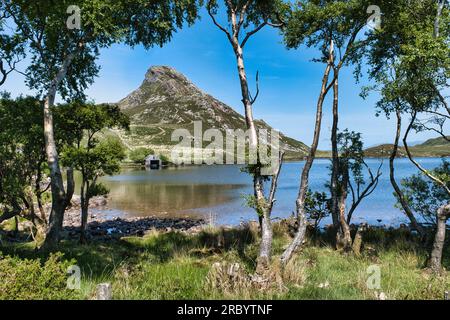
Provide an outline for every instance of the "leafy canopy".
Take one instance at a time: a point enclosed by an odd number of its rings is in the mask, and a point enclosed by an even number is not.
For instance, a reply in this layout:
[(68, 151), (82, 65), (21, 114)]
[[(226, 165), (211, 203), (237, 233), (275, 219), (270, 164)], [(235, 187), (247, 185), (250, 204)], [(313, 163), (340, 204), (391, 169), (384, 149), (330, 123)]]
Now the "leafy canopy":
[[(432, 224), (436, 224), (436, 214), (439, 208), (448, 203), (448, 193), (440, 186), (432, 181), (422, 173), (411, 176), (402, 180), (403, 191), (408, 203), (412, 210), (417, 213), (427, 222)], [(438, 177), (440, 180), (445, 182), (448, 187), (450, 187), (450, 162), (444, 158), (441, 165), (431, 171), (431, 175)]]
[(0, 204), (8, 206), (18, 206), (21, 200), (25, 195), (25, 189), (30, 187), (36, 176), (38, 169), (42, 168), (44, 156), (43, 151), (44, 147), (43, 126), (43, 116), (42, 107), (39, 101), (31, 97), (22, 97), (12, 100), (9, 96), (4, 94), (0, 100), (0, 121), (1, 125), (0, 136)]
[(117, 105), (111, 105), (107, 104), (99, 105), (77, 102), (69, 104), (63, 105), (57, 107), (58, 111), (55, 116), (57, 125), (56, 128), (58, 133), (67, 137), (70, 142), (62, 151), (62, 160), (64, 164), (72, 166), (81, 172), (85, 180), (92, 180), (99, 176), (106, 175), (111, 175), (117, 172), (120, 168), (120, 161), (125, 158), (125, 151), (121, 142), (116, 138), (106, 137), (100, 141), (99, 134), (105, 129), (121, 128), (126, 129), (129, 127), (129, 118), (121, 112)]
[[(40, 94), (48, 91), (69, 56), (73, 54), (73, 59), (68, 67), (67, 74), (59, 85), (58, 90), (64, 99), (83, 99), (85, 90), (93, 81), (99, 70), (96, 60), (101, 49), (120, 42), (132, 45), (142, 44), (147, 48), (157, 45), (162, 45), (171, 39), (173, 32), (182, 27), (184, 22), (192, 23), (197, 16), (198, 2), (194, 0), (152, 0), (38, 0), (34, 1), (24, 0), (3, 0), (4, 8), (14, 23), (15, 33), (23, 39), (28, 47), (30, 56), (30, 64), (26, 72), (28, 86), (32, 89), (36, 89)], [(66, 24), (70, 14), (66, 13), (69, 6), (76, 6), (80, 7), (81, 29), (69, 29)]]
[[(366, 24), (368, 19), (367, 8), (374, 1), (358, 0), (343, 0), (339, 1), (329, 0), (303, 0), (298, 2), (290, 13), (287, 19), (287, 23), (283, 31), (285, 44), (289, 48), (297, 48), (304, 44), (308, 47), (316, 47), (320, 49), (322, 53), (322, 58), (315, 61), (326, 62), (329, 55), (329, 47), (332, 39), (336, 48), (342, 49), (351, 44), (355, 49), (348, 53), (350, 59), (356, 59), (357, 50), (358, 46), (362, 46), (363, 42), (356, 39), (356, 35), (363, 29)], [(339, 50), (340, 58), (344, 58), (344, 50)]]

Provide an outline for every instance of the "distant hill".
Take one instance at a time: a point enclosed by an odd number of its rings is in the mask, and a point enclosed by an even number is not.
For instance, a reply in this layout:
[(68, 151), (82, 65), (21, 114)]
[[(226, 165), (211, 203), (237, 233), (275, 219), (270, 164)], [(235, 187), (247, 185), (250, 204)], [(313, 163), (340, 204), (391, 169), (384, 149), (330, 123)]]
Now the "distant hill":
[[(416, 157), (450, 157), (450, 143), (442, 137), (438, 137), (440, 138), (431, 139), (421, 144), (414, 146), (410, 147), (411, 153)], [(389, 157), (392, 151), (393, 145), (391, 144), (385, 144), (367, 149), (365, 151), (367, 157)], [(404, 147), (399, 147), (399, 157), (407, 157), (406, 151)]]
[[(216, 128), (225, 133), (225, 129), (246, 129), (245, 119), (240, 113), (208, 94), (202, 91), (183, 75), (172, 68), (164, 66), (156, 66), (149, 69), (141, 86), (118, 103), (122, 111), (131, 117), (131, 132), (117, 131), (112, 132), (119, 137), (130, 150), (139, 147), (149, 147), (164, 155), (170, 155), (171, 147), (177, 143), (171, 141), (172, 132), (176, 129), (187, 129), (193, 133), (193, 121), (202, 121), (203, 131), (210, 128)], [(281, 139), (287, 154), (287, 158), (300, 158), (306, 155), (309, 149), (305, 144), (281, 134)], [(262, 121), (256, 121), (258, 128), (272, 129), (268, 124)]]
[[(450, 157), (450, 144), (447, 140), (442, 137), (431, 139), (424, 142), (410, 147), (411, 154), (416, 157)], [(393, 144), (384, 144), (376, 146), (365, 149), (365, 153), (366, 157), (375, 158), (386, 158), (390, 157), (393, 148)], [(317, 151), (317, 157), (322, 158), (331, 158), (331, 151)], [(398, 153), (398, 157), (407, 157), (407, 153), (404, 147), (399, 146)], [(450, 139), (450, 135), (448, 138)]]

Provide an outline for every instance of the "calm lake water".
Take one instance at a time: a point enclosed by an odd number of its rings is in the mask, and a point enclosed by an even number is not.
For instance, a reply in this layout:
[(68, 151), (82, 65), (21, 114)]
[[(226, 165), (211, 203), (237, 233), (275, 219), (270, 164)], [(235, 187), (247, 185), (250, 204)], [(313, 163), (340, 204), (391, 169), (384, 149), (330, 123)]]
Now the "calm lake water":
[[(212, 217), (216, 224), (236, 225), (243, 221), (256, 220), (255, 212), (250, 208), (246, 207), (244, 196), (252, 193), (252, 184), (251, 179), (247, 174), (240, 172), (240, 166), (211, 166), (183, 167), (149, 171), (141, 170), (125, 169), (119, 175), (103, 178), (103, 182), (110, 188), (110, 214), (116, 216), (202, 217), (209, 221)], [(379, 224), (381, 219), (383, 225), (397, 225), (406, 221), (402, 213), (394, 207), (395, 201), (389, 178), (388, 160), (384, 160), (383, 173), (377, 190), (361, 204), (354, 216), (354, 223), (365, 221), (374, 224)], [(294, 210), (299, 186), (300, 173), (304, 162), (291, 162), (284, 164), (280, 177), (279, 188), (276, 197), (277, 201), (274, 207), (273, 217), (281, 218), (290, 216)], [(329, 160), (323, 159), (316, 161), (311, 171), (310, 186), (314, 191), (326, 191), (324, 185), (329, 179)], [(396, 175), (399, 180), (417, 172), (416, 168), (406, 159), (398, 159), (396, 167)], [(433, 158), (424, 158), (418, 160), (425, 168), (433, 168), (439, 165), (442, 160)], [(382, 160), (376, 159), (368, 159), (367, 163), (375, 173)]]

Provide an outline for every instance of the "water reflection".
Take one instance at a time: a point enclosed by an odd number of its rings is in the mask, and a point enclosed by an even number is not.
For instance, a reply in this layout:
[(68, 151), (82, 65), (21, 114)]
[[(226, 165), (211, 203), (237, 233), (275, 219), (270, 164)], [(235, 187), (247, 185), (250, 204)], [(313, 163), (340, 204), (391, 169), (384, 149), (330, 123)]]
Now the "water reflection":
[[(246, 207), (243, 195), (252, 194), (252, 182), (250, 176), (241, 172), (241, 166), (203, 166), (199, 167), (184, 167), (150, 171), (125, 169), (118, 175), (111, 177), (105, 177), (101, 180), (110, 188), (110, 209), (118, 210), (121, 215), (142, 216), (148, 216), (153, 215), (178, 217), (195, 216), (209, 218), (211, 214), (215, 216), (217, 223), (228, 224), (237, 224), (242, 220), (255, 220), (256, 216), (251, 208)], [(389, 169), (385, 160), (383, 172), (378, 188), (360, 207), (354, 216), (354, 222), (365, 221), (376, 224), (379, 219), (384, 224), (397, 224), (405, 221), (404, 216), (395, 206), (395, 200), (389, 180)], [(282, 218), (291, 215), (295, 207), (295, 202), (298, 191), (299, 176), (304, 163), (297, 162), (285, 164), (281, 173), (273, 216)], [(316, 191), (326, 191), (324, 185), (329, 179), (329, 160), (317, 160), (311, 171), (310, 187)], [(417, 172), (416, 168), (406, 159), (398, 159), (396, 173), (398, 180)], [(441, 159), (418, 159), (425, 168), (435, 168), (440, 163)], [(368, 159), (367, 163), (375, 172), (381, 160), (375, 159)]]
[(240, 189), (242, 186), (234, 185), (177, 185), (157, 183), (153, 184), (142, 182), (126, 183), (113, 182), (108, 184), (111, 190), (110, 196), (111, 200), (111, 206), (132, 215), (138, 216), (149, 215), (159, 215), (178, 216), (184, 212), (195, 213), (195, 209), (215, 206), (227, 203), (233, 200), (232, 190)]

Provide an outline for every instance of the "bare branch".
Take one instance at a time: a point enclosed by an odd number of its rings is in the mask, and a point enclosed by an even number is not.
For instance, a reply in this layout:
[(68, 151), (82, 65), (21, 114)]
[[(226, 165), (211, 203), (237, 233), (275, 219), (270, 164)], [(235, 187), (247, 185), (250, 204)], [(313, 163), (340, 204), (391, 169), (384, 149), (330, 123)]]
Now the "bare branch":
[(207, 9), (208, 13), (212, 20), (215, 25), (222, 31), (226, 34), (230, 42), (233, 43), (232, 38), (228, 30), (218, 23), (213, 13), (212, 12), (210, 2), (209, 2), (207, 6)]
[(19, 215), (20, 213), (20, 211), (16, 210), (4, 210), (2, 215), (0, 215), (0, 223), (2, 223), (2, 222), (10, 219), (14, 217)]
[[(352, 205), (349, 211), (347, 218), (347, 223), (350, 224), (353, 214), (356, 209), (361, 203), (364, 199), (370, 196), (376, 189), (379, 183), (379, 179), (382, 175), (382, 174), (381, 170), (383, 165), (383, 160), (378, 168), (377, 173), (375, 176), (372, 172), (368, 165), (364, 162), (363, 163), (367, 169), (369, 173), (371, 181), (363, 191), (361, 194), (358, 190), (356, 201), (353, 197)], [(354, 194), (353, 188), (351, 187), (352, 194)]]
[(403, 143), (407, 153), (409, 160), (424, 174), (430, 179), (434, 182), (439, 185), (450, 195), (450, 189), (446, 184), (446, 183), (441, 180), (433, 175), (416, 161), (413, 157), (407, 143), (407, 139), (412, 129), (417, 117), (417, 113), (415, 110), (412, 117), (403, 139)]
[[(432, 131), (438, 134), (445, 140), (450, 143), (450, 136), (447, 136), (444, 132), (445, 119), (442, 120), (444, 121), (436, 121), (438, 120), (432, 121), (435, 119), (428, 119), (430, 120), (425, 120), (423, 121), (417, 120), (420, 131), (424, 130), (431, 131)], [(439, 126), (439, 130), (434, 127), (426, 125), (429, 123)]]
[(4, 67), (3, 61), (0, 60), (0, 72), (2, 76), (2, 78), (0, 80), (0, 86), (4, 84), (7, 78), (8, 74)]
[(275, 201), (275, 196), (277, 188), (279, 177), (284, 159), (285, 152), (281, 151), (279, 155), (279, 161), (277, 169), (272, 177), (272, 181), (271, 186), (269, 197), (269, 203), (270, 211), (271, 211), (276, 200)]
[(274, 28), (281, 28), (285, 26), (285, 23), (281, 22), (279, 23), (275, 23), (268, 21), (267, 24), (268, 25)]
[(258, 97), (260, 92), (259, 85), (259, 71), (257, 71), (256, 78), (256, 85), (257, 91), (255, 96), (253, 99), (250, 95), (251, 104), (253, 105), (256, 101)]
[(244, 39), (241, 44), (241, 48), (245, 48), (244, 47), (251, 36), (252, 36), (258, 32), (267, 25), (268, 25), (268, 21), (266, 20), (258, 26), (253, 30), (247, 33)]
[[(339, 76), (339, 73), (341, 69), (345, 63), (348, 57), (354, 48), (354, 43), (358, 34), (362, 30), (362, 26), (361, 26), (354, 30), (354, 31), (347, 44), (346, 49), (344, 55), (342, 55), (340, 46), (339, 48), (338, 46), (339, 56), (340, 54), (340, 59), (339, 63), (335, 66), (333, 66), (334, 72), (334, 76), (331, 82), (327, 88), (327, 92), (328, 91), (333, 87)], [(334, 42), (332, 39), (333, 47), (334, 49)], [(334, 55), (335, 51), (333, 48), (333, 53)], [(335, 60), (336, 59), (333, 59), (333, 65)]]
[(245, 21), (245, 17), (247, 12), (247, 10), (250, 5), (254, 0), (248, 0), (243, 6), (241, 9), (240, 13), (239, 22), (236, 29), (237, 33), (238, 36), (239, 34), (241, 29)]
[(444, 106), (450, 116), (450, 108), (447, 102), (441, 93), (436, 87), (435, 89), (439, 98), (441, 102)]
[(426, 112), (427, 113), (439, 116), (445, 118), (450, 119), (450, 115), (447, 115), (436, 111), (428, 110), (424, 112)]

